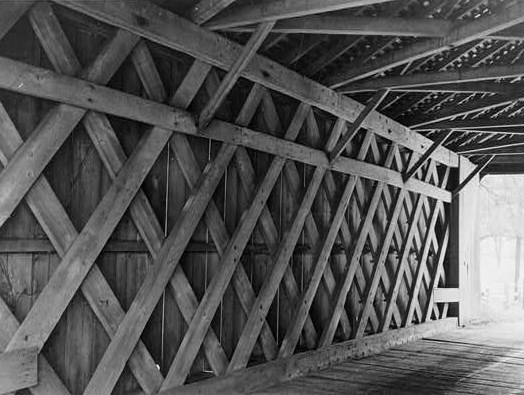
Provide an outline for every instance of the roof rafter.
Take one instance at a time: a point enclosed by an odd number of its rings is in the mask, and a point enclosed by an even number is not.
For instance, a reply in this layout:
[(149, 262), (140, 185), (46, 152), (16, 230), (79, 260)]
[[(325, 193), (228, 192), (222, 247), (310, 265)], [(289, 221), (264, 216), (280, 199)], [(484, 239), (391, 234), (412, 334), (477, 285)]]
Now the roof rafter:
[[(280, 21), (275, 25), (273, 31), (278, 33), (317, 34), (342, 35), (369, 35), (392, 36), (427, 37), (444, 37), (450, 32), (453, 25), (453, 22), (442, 19), (424, 18), (404, 18), (372, 17), (358, 17), (328, 14), (330, 15), (315, 15), (297, 18), (293, 18)], [(237, 32), (251, 32), (255, 30), (256, 26), (248, 25), (250, 26), (233, 27), (225, 30)]]
[(420, 130), (449, 129), (449, 128), (467, 130), (483, 130), (493, 128), (507, 128), (524, 127), (524, 117), (516, 117), (512, 118), (479, 119), (456, 120), (439, 122), (420, 127), (416, 127), (413, 129)]
[(451, 84), (469, 82), (475, 82), (500, 79), (505, 78), (514, 78), (524, 76), (524, 65), (518, 65), (508, 66), (488, 66), (469, 69), (464, 70), (460, 69), (443, 72), (420, 73), (391, 77), (379, 78), (350, 85), (339, 90), (342, 93), (346, 93), (375, 90), (384, 89), (401, 90), (422, 87), (437, 85)]
[(362, 79), (403, 64), (412, 61), (444, 51), (456, 46), (464, 44), (477, 39), (489, 36), (495, 33), (523, 22), (524, 20), (524, 3), (520, 2), (505, 9), (498, 14), (478, 19), (453, 28), (449, 34), (443, 38), (427, 39), (416, 42), (398, 51), (392, 53), (366, 65), (356, 68), (351, 68), (334, 75), (328, 80), (328, 84), (333, 88), (338, 88), (356, 80)]
[(215, 30), (253, 24), (268, 21), (273, 21), (304, 16), (333, 11), (364, 6), (392, 1), (393, 0), (267, 0), (255, 5), (250, 3), (229, 10), (206, 25), (207, 28)]
[(198, 4), (193, 7), (191, 11), (189, 16), (191, 20), (200, 25), (204, 23), (212, 18), (231, 4), (236, 0), (201, 0)]

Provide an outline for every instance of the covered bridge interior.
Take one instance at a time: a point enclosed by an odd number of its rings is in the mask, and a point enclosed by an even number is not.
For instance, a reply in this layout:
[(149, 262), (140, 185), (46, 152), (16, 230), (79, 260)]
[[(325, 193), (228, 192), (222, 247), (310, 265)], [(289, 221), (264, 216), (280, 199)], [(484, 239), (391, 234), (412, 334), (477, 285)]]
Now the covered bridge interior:
[[(143, 0), (0, 1), (0, 393), (67, 394), (245, 393), (264, 389), (354, 358), (372, 354), (464, 325), (479, 314), (480, 294), (475, 234), (479, 178), (486, 174), (524, 173), (522, 77), (524, 73), (524, 2), (516, 0)], [(315, 389), (311, 379), (298, 392), (338, 393), (350, 389)], [(270, 392), (293, 392), (290, 385)]]

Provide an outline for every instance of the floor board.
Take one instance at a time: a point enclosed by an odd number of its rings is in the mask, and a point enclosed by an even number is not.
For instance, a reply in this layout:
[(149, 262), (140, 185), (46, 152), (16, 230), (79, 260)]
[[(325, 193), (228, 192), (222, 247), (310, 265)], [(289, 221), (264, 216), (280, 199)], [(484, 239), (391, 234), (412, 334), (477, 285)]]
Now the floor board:
[(374, 356), (345, 362), (291, 381), (256, 392), (256, 394), (316, 394), (320, 395), (335, 394), (495, 394), (524, 394), (524, 323), (511, 323), (474, 326), (435, 336), (400, 346)]

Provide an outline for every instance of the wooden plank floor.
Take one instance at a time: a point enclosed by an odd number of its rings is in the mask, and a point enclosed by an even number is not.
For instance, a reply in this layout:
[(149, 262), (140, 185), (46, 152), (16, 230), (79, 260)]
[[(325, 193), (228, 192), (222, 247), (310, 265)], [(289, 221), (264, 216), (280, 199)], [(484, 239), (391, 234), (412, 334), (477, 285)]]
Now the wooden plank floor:
[(425, 394), (524, 394), (524, 323), (492, 324), (461, 329), (421, 340), (392, 349), (378, 355), (335, 365), (329, 368), (255, 393), (263, 394)]

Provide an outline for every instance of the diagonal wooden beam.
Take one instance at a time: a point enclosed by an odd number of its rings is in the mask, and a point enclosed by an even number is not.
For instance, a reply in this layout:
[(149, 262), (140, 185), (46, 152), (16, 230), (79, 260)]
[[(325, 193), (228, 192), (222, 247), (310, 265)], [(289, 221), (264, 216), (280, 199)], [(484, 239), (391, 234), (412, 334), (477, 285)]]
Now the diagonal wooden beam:
[[(354, 243), (350, 258), (346, 267), (347, 267), (342, 277), (343, 281), (339, 285), (335, 298), (335, 302), (330, 313), (330, 318), (328, 323), (324, 328), (319, 344), (323, 346), (330, 344), (333, 338), (338, 321), (356, 272), (361, 259), (361, 255), (370, 231), (381, 197), (385, 183), (378, 183), (375, 187), (373, 194), (368, 204), (365, 217), (362, 219), (357, 232), (358, 235)], [(396, 151), (399, 148), (394, 144), (389, 150), (387, 157), (384, 164), (385, 167), (390, 167), (393, 161)], [(356, 185), (357, 177), (350, 177), (348, 184)], [(356, 327), (351, 335), (354, 337)]]
[(257, 337), (260, 332), (262, 323), (264, 318), (267, 314), (272, 303), (293, 253), (295, 247), (305, 223), (306, 218), (310, 210), (318, 190), (321, 184), (325, 169), (316, 168), (308, 185), (308, 187), (292, 223), (281, 242), (275, 256), (273, 268), (260, 290), (256, 301), (245, 325), (228, 368), (229, 373), (246, 367)]
[[(7, 220), (13, 211), (65, 140), (85, 114), (86, 110), (62, 104), (55, 107), (50, 111), (0, 174), (0, 226)], [(94, 62), (84, 72), (81, 77), (95, 83), (106, 83), (120, 66), (136, 43), (138, 39), (133, 39), (129, 33), (120, 30), (108, 43)]]
[[(286, 191), (288, 198), (292, 199), (303, 194), (302, 177), (299, 172), (296, 165), (293, 161), (288, 161), (284, 169), (284, 176), (289, 189)], [(281, 133), (283, 129), (274, 102), (268, 92), (264, 98), (262, 109), (265, 122), (272, 133)], [(315, 246), (320, 242), (320, 232), (313, 214), (309, 212), (306, 218), (305, 227), (307, 236), (311, 244)], [(336, 284), (335, 276), (331, 268), (328, 264), (323, 277), (323, 286), (321, 290), (328, 300), (331, 300)], [(309, 134), (314, 134), (320, 136), (313, 111), (310, 110), (306, 118), (306, 123), (305, 132)], [(350, 319), (345, 313), (341, 318), (340, 325), (344, 338), (349, 338), (351, 328)], [(304, 332), (308, 347), (312, 348), (316, 346), (317, 339), (316, 332), (313, 341), (308, 340), (308, 333), (311, 332), (312, 320), (308, 318), (304, 326)], [(337, 123), (331, 132), (326, 147), (331, 147), (334, 139), (338, 138), (339, 126)], [(325, 172), (324, 182), (333, 181), (330, 172)], [(297, 288), (297, 292), (293, 296), (294, 303), (298, 302), (300, 295)], [(284, 275), (284, 280), (286, 283), (286, 277), (295, 278), (287, 274), (293, 271), (289, 268)], [(327, 214), (324, 210), (318, 210), (322, 215)], [(314, 207), (316, 207), (317, 201), (315, 198)]]
[(390, 54), (382, 57), (369, 65), (365, 65), (359, 68), (341, 72), (329, 78), (328, 85), (334, 88), (338, 88), (356, 80), (365, 78), (408, 62), (420, 59), (443, 51), (455, 46), (461, 45), (474, 40), (488, 36), (499, 31), (518, 24), (524, 21), (524, 5), (520, 3), (516, 3), (497, 14), (477, 19), (469, 23), (458, 25), (444, 38), (429, 39), (423, 40), (407, 46), (399, 51), (394, 51)]
[[(245, 198), (249, 200), (256, 192), (257, 180), (256, 173), (247, 150), (243, 147), (239, 146), (235, 154), (235, 162), (240, 181), (241, 189), (244, 193)], [(269, 208), (266, 206), (262, 210), (258, 223), (259, 229), (271, 254), (275, 252), (278, 246), (278, 236), (279, 232)], [(255, 84), (252, 89), (262, 96), (262, 114), (267, 125), (272, 125), (273, 131), (282, 131), (281, 126), (275, 127), (274, 123), (279, 120), (276, 111), (269, 111), (272, 100), (268, 91), (259, 84)], [(283, 282), (284, 288), (291, 305), (299, 298), (299, 288), (291, 268), (287, 268), (285, 272)], [(308, 318), (304, 330), (304, 334), (306, 342), (309, 347), (314, 347), (317, 339), (317, 334), (311, 318)], [(284, 169), (285, 172), (294, 166), (293, 162), (288, 162)], [(211, 81), (216, 81), (216, 84), (209, 84), (218, 86), (218, 77), (215, 73), (216, 78), (212, 78)], [(238, 122), (237, 119), (237, 124), (244, 125), (250, 123), (246, 121)], [(210, 86), (211, 90), (216, 87)], [(270, 110), (274, 110), (273, 105)]]
[(332, 162), (337, 159), (339, 155), (343, 152), (349, 142), (355, 135), (366, 120), (366, 119), (370, 114), (373, 111), (379, 106), (381, 102), (387, 95), (389, 91), (388, 90), (384, 90), (376, 93), (372, 98), (366, 105), (365, 109), (360, 113), (355, 121), (349, 126), (348, 130), (344, 136), (339, 140), (333, 149), (329, 152), (329, 156), (331, 161)]
[(211, 19), (222, 11), (234, 2), (236, 0), (200, 0), (197, 4), (193, 6), (189, 14), (189, 18), (194, 22), (200, 25), (206, 22)]
[[(177, 134), (172, 139), (170, 144), (188, 185), (193, 190), (198, 183), (201, 173), (199, 165), (186, 137), (181, 134)], [(205, 219), (220, 256), (224, 254), (230, 239), (229, 234), (215, 202), (211, 199), (205, 213)], [(233, 285), (242, 307), (247, 316), (252, 308), (256, 297), (243, 266), (239, 264), (233, 276)], [(264, 320), (260, 337), (262, 348), (268, 361), (275, 357), (277, 350), (277, 346), (268, 323)], [(241, 112), (241, 116), (236, 120), (240, 124), (249, 123), (249, 119), (254, 115), (253, 109), (257, 108), (261, 98), (258, 88), (254, 87), (246, 101), (245, 110)], [(187, 90), (177, 91), (171, 100), (172, 104), (187, 107), (191, 100), (186, 98)], [(144, 68), (139, 71), (139, 75), (150, 76), (154, 74), (156, 69), (153, 64), (143, 64)], [(199, 90), (198, 84), (191, 83), (194, 87), (194, 91), (188, 95), (191, 99)], [(181, 84), (181, 87), (188, 85), (187, 78), (192, 78), (195, 74), (190, 72)], [(159, 100), (164, 101), (165, 97), (161, 89), (157, 94)], [(200, 68), (198, 63), (192, 67)], [(190, 324), (190, 320), (186, 323)]]
[(419, 294), (422, 283), (424, 268), (427, 264), (427, 260), (431, 243), (431, 236), (434, 231), (439, 212), (438, 206), (438, 202), (435, 201), (431, 206), (430, 220), (426, 229), (426, 233), (423, 245), (423, 250), (421, 258), (419, 260), (415, 275), (414, 281), (411, 285), (409, 296), (408, 308), (406, 316), (404, 318), (403, 326), (410, 325), (413, 319), (415, 304), (418, 303)]
[[(230, 281), (239, 260), (249, 240), (269, 196), (285, 164), (286, 160), (280, 157), (276, 157), (272, 161), (253, 198), (252, 202), (244, 214), (228, 245), (227, 249), (221, 259), (220, 272), (215, 275), (203, 297), (198, 310), (184, 337), (164, 382), (162, 388), (163, 389), (183, 384), (187, 376), (201, 344), (203, 335), (209, 326), (222, 297)], [(298, 136), (310, 106), (301, 104), (287, 130), (285, 138), (293, 141)]]
[[(124, 28), (159, 44), (187, 54), (195, 58), (227, 71), (238, 57), (242, 50), (241, 46), (218, 35), (201, 28), (169, 12), (146, 1), (140, 3), (123, 1), (97, 2), (82, 0), (54, 0), (58, 3), (110, 24)], [(337, 93), (280, 65), (261, 56), (255, 55), (242, 76), (252, 81), (325, 111), (337, 117), (353, 122), (364, 107), (352, 99)], [(432, 144), (431, 140), (413, 132), (397, 122), (387, 120), (380, 114), (373, 112), (364, 127), (370, 127), (378, 135), (398, 143), (416, 152), (422, 152)], [(453, 167), (459, 166), (457, 156), (449, 150), (442, 148), (433, 155), (440, 162)], [(140, 23), (136, 21), (146, 21), (147, 23)]]
[(488, 166), (495, 157), (496, 156), (492, 155), (486, 158), (473, 170), (471, 172), (453, 191), (453, 196), (455, 196), (459, 194), (467, 185), (472, 179)]
[[(381, 332), (389, 329), (393, 310), (399, 293), (405, 271), (408, 270), (406, 262), (410, 253), (411, 248), (415, 234), (417, 230), (417, 225), (422, 212), (424, 196), (419, 195), (414, 206), (412, 207), (411, 212), (409, 219), (409, 224), (400, 255), (397, 268), (394, 275), (393, 285), (387, 298), (387, 302), (384, 314), (380, 326), (379, 331)], [(431, 170), (434, 166), (434, 162), (430, 162), (425, 178), (426, 182), (431, 179)]]
[[(74, 75), (79, 71), (80, 65), (48, 3), (40, 3), (30, 11), (30, 20), (48, 56), (55, 68), (66, 74)], [(90, 112), (83, 119), (84, 126), (101, 157), (110, 177), (114, 180), (127, 158), (107, 118), (103, 114)], [(129, 209), (132, 217), (148, 248), (154, 258), (164, 239), (164, 234), (148, 201), (143, 191), (139, 190)], [(142, 342), (138, 342), (137, 351), (130, 357), (131, 369), (146, 393), (153, 393), (160, 388), (163, 378)], [(98, 284), (98, 287), (91, 287), (95, 290), (106, 289), (105, 296), (88, 294), (86, 298), (96, 313), (100, 310), (98, 300), (106, 300), (111, 301), (117, 311), (112, 311), (101, 318), (102, 323), (111, 338), (125, 314), (104, 278), (93, 268), (89, 277), (96, 277), (96, 281), (91, 279), (92, 284)], [(172, 280), (170, 284), (174, 291), (175, 298), (185, 319), (189, 322), (198, 302), (184, 274), (180, 271)], [(227, 359), (215, 334), (211, 332), (204, 343), (205, 353), (213, 370), (218, 373), (223, 372), (227, 366)], [(133, 50), (132, 58), (134, 63), (147, 61), (140, 45)], [(142, 356), (142, 363), (133, 362), (138, 357)], [(91, 275), (93, 271), (97, 272), (98, 276)], [(82, 290), (87, 281), (83, 283)]]
[[(331, 164), (325, 153), (285, 139), (275, 137), (215, 119), (206, 130), (197, 132), (193, 119), (187, 112), (132, 95), (70, 77), (60, 76), (46, 70), (0, 57), (0, 87), (25, 93), (40, 97), (61, 101), (88, 109), (103, 112), (191, 135), (197, 135), (228, 143), (238, 144), (257, 150), (315, 166), (323, 166), (342, 173), (355, 175), (379, 181), (385, 181), (394, 186), (403, 186), (411, 191), (424, 194), (449, 202), (452, 196), (449, 192), (414, 178), (404, 184), (401, 173), (380, 166), (344, 157), (340, 157)], [(23, 82), (22, 86), (13, 84), (13, 79), (19, 84)], [(39, 75), (38, 80), (32, 77), (35, 73)]]
[[(26, 196), (26, 201), (47, 234), (61, 259), (67, 250), (78, 235), (76, 230), (59, 201), (44, 177), (41, 177), (33, 186)], [(83, 284), (81, 290), (110, 337), (125, 314), (109, 285), (96, 265), (94, 265)], [(130, 359), (130, 366), (131, 370), (146, 393), (152, 393), (160, 387), (163, 378), (146, 348), (141, 342)], [(2, 133), (0, 139), (0, 157), (4, 164), (13, 153), (16, 147), (22, 145), (22, 140), (4, 109), (0, 105), (0, 117), (2, 125)], [(45, 391), (47, 385), (49, 368), (44, 367), (41, 373), (38, 387), (31, 390), (33, 392)], [(12, 332), (5, 340), (6, 345), (16, 332)], [(56, 386), (51, 393), (63, 393)], [(108, 303), (99, 304), (99, 300), (107, 300)]]
[(368, 291), (365, 297), (362, 311), (358, 320), (358, 326), (355, 332), (355, 338), (359, 338), (363, 336), (365, 331), (375, 298), (376, 293), (378, 289), (380, 280), (383, 275), (387, 258), (395, 230), (397, 226), (397, 222), (407, 193), (404, 189), (400, 189), (397, 193), (391, 215), (388, 219), (387, 231), (384, 237), (378, 258), (374, 264), (371, 276), (371, 281), (368, 287)]
[(98, 255), (114, 230), (147, 174), (169, 138), (171, 132), (154, 127), (145, 134), (126, 164), (122, 169), (82, 231), (65, 254), (60, 264), (38, 298), (18, 330), (7, 346), (6, 351), (27, 346), (35, 346), (40, 350), (72, 298), (84, 280)]
[[(444, 19), (383, 17), (366, 17), (329, 14), (323, 15), (315, 15), (289, 19), (278, 21), (273, 29), (275, 33), (297, 34), (336, 35), (392, 36), (425, 37), (445, 37), (454, 24), (452, 22)], [(252, 26), (239, 26), (225, 29), (228, 31), (241, 32), (252, 32), (256, 29)]]
[[(326, 201), (328, 203), (332, 211), (336, 211), (336, 200), (338, 196), (337, 183), (331, 171), (327, 171), (324, 176), (323, 189), (325, 200), (321, 202), (317, 200), (315, 203), (315, 209), (322, 223), (329, 223), (331, 220), (330, 215), (325, 208)], [(350, 260), (349, 253), (352, 247), (352, 237), (350, 227), (347, 218), (344, 218), (341, 224), (339, 234), (343, 247), (346, 252), (346, 259)], [(309, 134), (309, 142), (314, 146), (321, 144), (321, 135), (314, 117), (311, 113), (307, 120), (308, 129), (306, 129)], [(328, 141), (325, 146), (325, 150), (331, 150), (345, 129), (347, 129), (345, 121), (339, 119), (335, 125), (334, 130), (329, 137)], [(356, 275), (357, 284), (359, 293), (364, 291), (366, 279), (359, 265)], [(366, 139), (358, 151), (357, 160), (364, 160), (367, 153), (366, 145), (370, 142)], [(346, 313), (343, 309), (340, 321), (346, 339), (350, 338), (350, 332), (344, 328), (344, 324)], [(362, 199), (365, 193), (359, 180), (356, 185), (357, 196)], [(318, 235), (316, 239), (312, 240), (312, 245), (319, 245), (320, 239)], [(378, 318), (372, 314), (372, 322), (378, 326)], [(326, 265), (325, 273), (331, 272), (331, 265)], [(331, 292), (331, 300), (337, 288), (333, 286)], [(372, 244), (376, 241), (372, 238)]]
[(407, 181), (413, 177), (422, 167), (430, 158), (432, 153), (447, 140), (452, 133), (452, 131), (448, 131), (443, 133), (436, 139), (434, 143), (419, 159), (404, 175), (404, 181)]
[(236, 83), (243, 70), (248, 64), (273, 27), (275, 22), (266, 22), (259, 25), (255, 31), (251, 36), (248, 42), (244, 47), (240, 55), (228, 71), (217, 90), (215, 92), (202, 111), (199, 118), (199, 126), (202, 130), (206, 128), (225, 98)]
[[(248, 153), (244, 147), (239, 147), (235, 155), (235, 160), (240, 180), (240, 183), (246, 197), (248, 199), (256, 193), (257, 181), (255, 170)], [(278, 247), (278, 228), (267, 205), (263, 209), (259, 219), (259, 228), (269, 250), (274, 254)], [(284, 274), (283, 285), (292, 306), (299, 299), (300, 291), (291, 267), (288, 267)], [(268, 104), (273, 102), (268, 91), (261, 87), (264, 90), (262, 107), (264, 119), (269, 126), (272, 122), (276, 122), (278, 115), (276, 112), (269, 113), (268, 108)], [(304, 335), (307, 345), (312, 348), (316, 344), (317, 338), (317, 333), (313, 324), (312, 319), (308, 316), (304, 329)], [(288, 161), (284, 167), (284, 172), (286, 175), (289, 185), (296, 179), (300, 180), (297, 169), (293, 162)], [(283, 129), (277, 128), (278, 132)], [(271, 118), (274, 114), (275, 118)]]
[(4, 353), (0, 353), (0, 390), (3, 395), (9, 392), (14, 392), (36, 386), (38, 384), (37, 361), (38, 351), (34, 348), (26, 348)]
[(20, 18), (28, 11), (35, 2), (35, 1), (27, 0), (29, 1), (8, 1), (0, 3), (0, 39), (6, 35)]
[(430, 294), (426, 303), (424, 307), (423, 314), (424, 312), (423, 319), (424, 322), (429, 321), (431, 317), (432, 307), (435, 303), (433, 290), (437, 288), (441, 275), (443, 268), (443, 264), (447, 249), (448, 245), (449, 237), (449, 226), (447, 223), (445, 226), (445, 233), (438, 252), (437, 254), (436, 261), (437, 262), (431, 276), (431, 282), (429, 286)]
[[(266, 315), (268, 310), (275, 295), (299, 236), (301, 230), (304, 226), (315, 197), (325, 172), (321, 169), (317, 168), (314, 173), (308, 187), (301, 204), (289, 229), (286, 234), (286, 238), (282, 240), (276, 254), (275, 262), (271, 273), (264, 283), (257, 299), (255, 307), (252, 311), (245, 326), (230, 364), (229, 371), (237, 370), (246, 366), (257, 336), (260, 330), (260, 319)], [(342, 123), (335, 125), (330, 138), (327, 144), (328, 149), (334, 140), (335, 141), (339, 134)], [(313, 223), (314, 229), (309, 229), (310, 237), (314, 234), (314, 238), (311, 240), (313, 245), (316, 245), (318, 240), (318, 231)], [(308, 117), (308, 121), (310, 120), (313, 112), (309, 112)]]
[(116, 383), (123, 369), (145, 326), (182, 256), (184, 251), (206, 208), (235, 151), (236, 147), (224, 144), (213, 161), (206, 166), (199, 183), (194, 192), (189, 198), (183, 210), (158, 254), (143, 283), (92, 377), (86, 389), (84, 394), (110, 394)]
[(210, 29), (223, 29), (263, 22), (304, 16), (358, 7), (372, 4), (388, 2), (392, 0), (324, 0), (313, 2), (306, 0), (270, 0), (258, 5), (246, 4), (229, 10), (209, 23), (204, 26)]
[[(423, 209), (423, 214), (420, 218), (419, 227), (419, 231), (415, 235), (414, 244), (418, 245), (417, 249), (419, 257), (423, 255), (423, 250), (424, 242), (422, 239), (426, 233), (424, 233), (428, 228), (431, 214), (431, 206), (428, 199), (424, 198), (422, 201)], [(450, 173), (450, 168), (446, 168), (441, 181), (436, 167), (427, 167), (431, 171), (436, 184), (445, 186), (448, 181)], [(439, 248), (439, 242), (436, 236), (435, 227), (429, 228), (430, 232), (429, 236), (431, 245), (436, 252)], [(438, 200), (437, 201), (437, 210), (441, 223), (446, 223), (446, 214), (443, 202)], [(426, 265), (422, 265), (423, 275), (423, 279), (427, 286), (430, 280), (430, 274)], [(409, 288), (414, 281), (410, 270), (404, 272), (405, 275), (406, 285)], [(418, 300), (415, 300), (415, 313), (419, 321), (422, 321), (422, 312)], [(411, 202), (406, 199), (408, 210), (410, 209)], [(422, 287), (422, 291), (427, 295), (427, 290)]]

